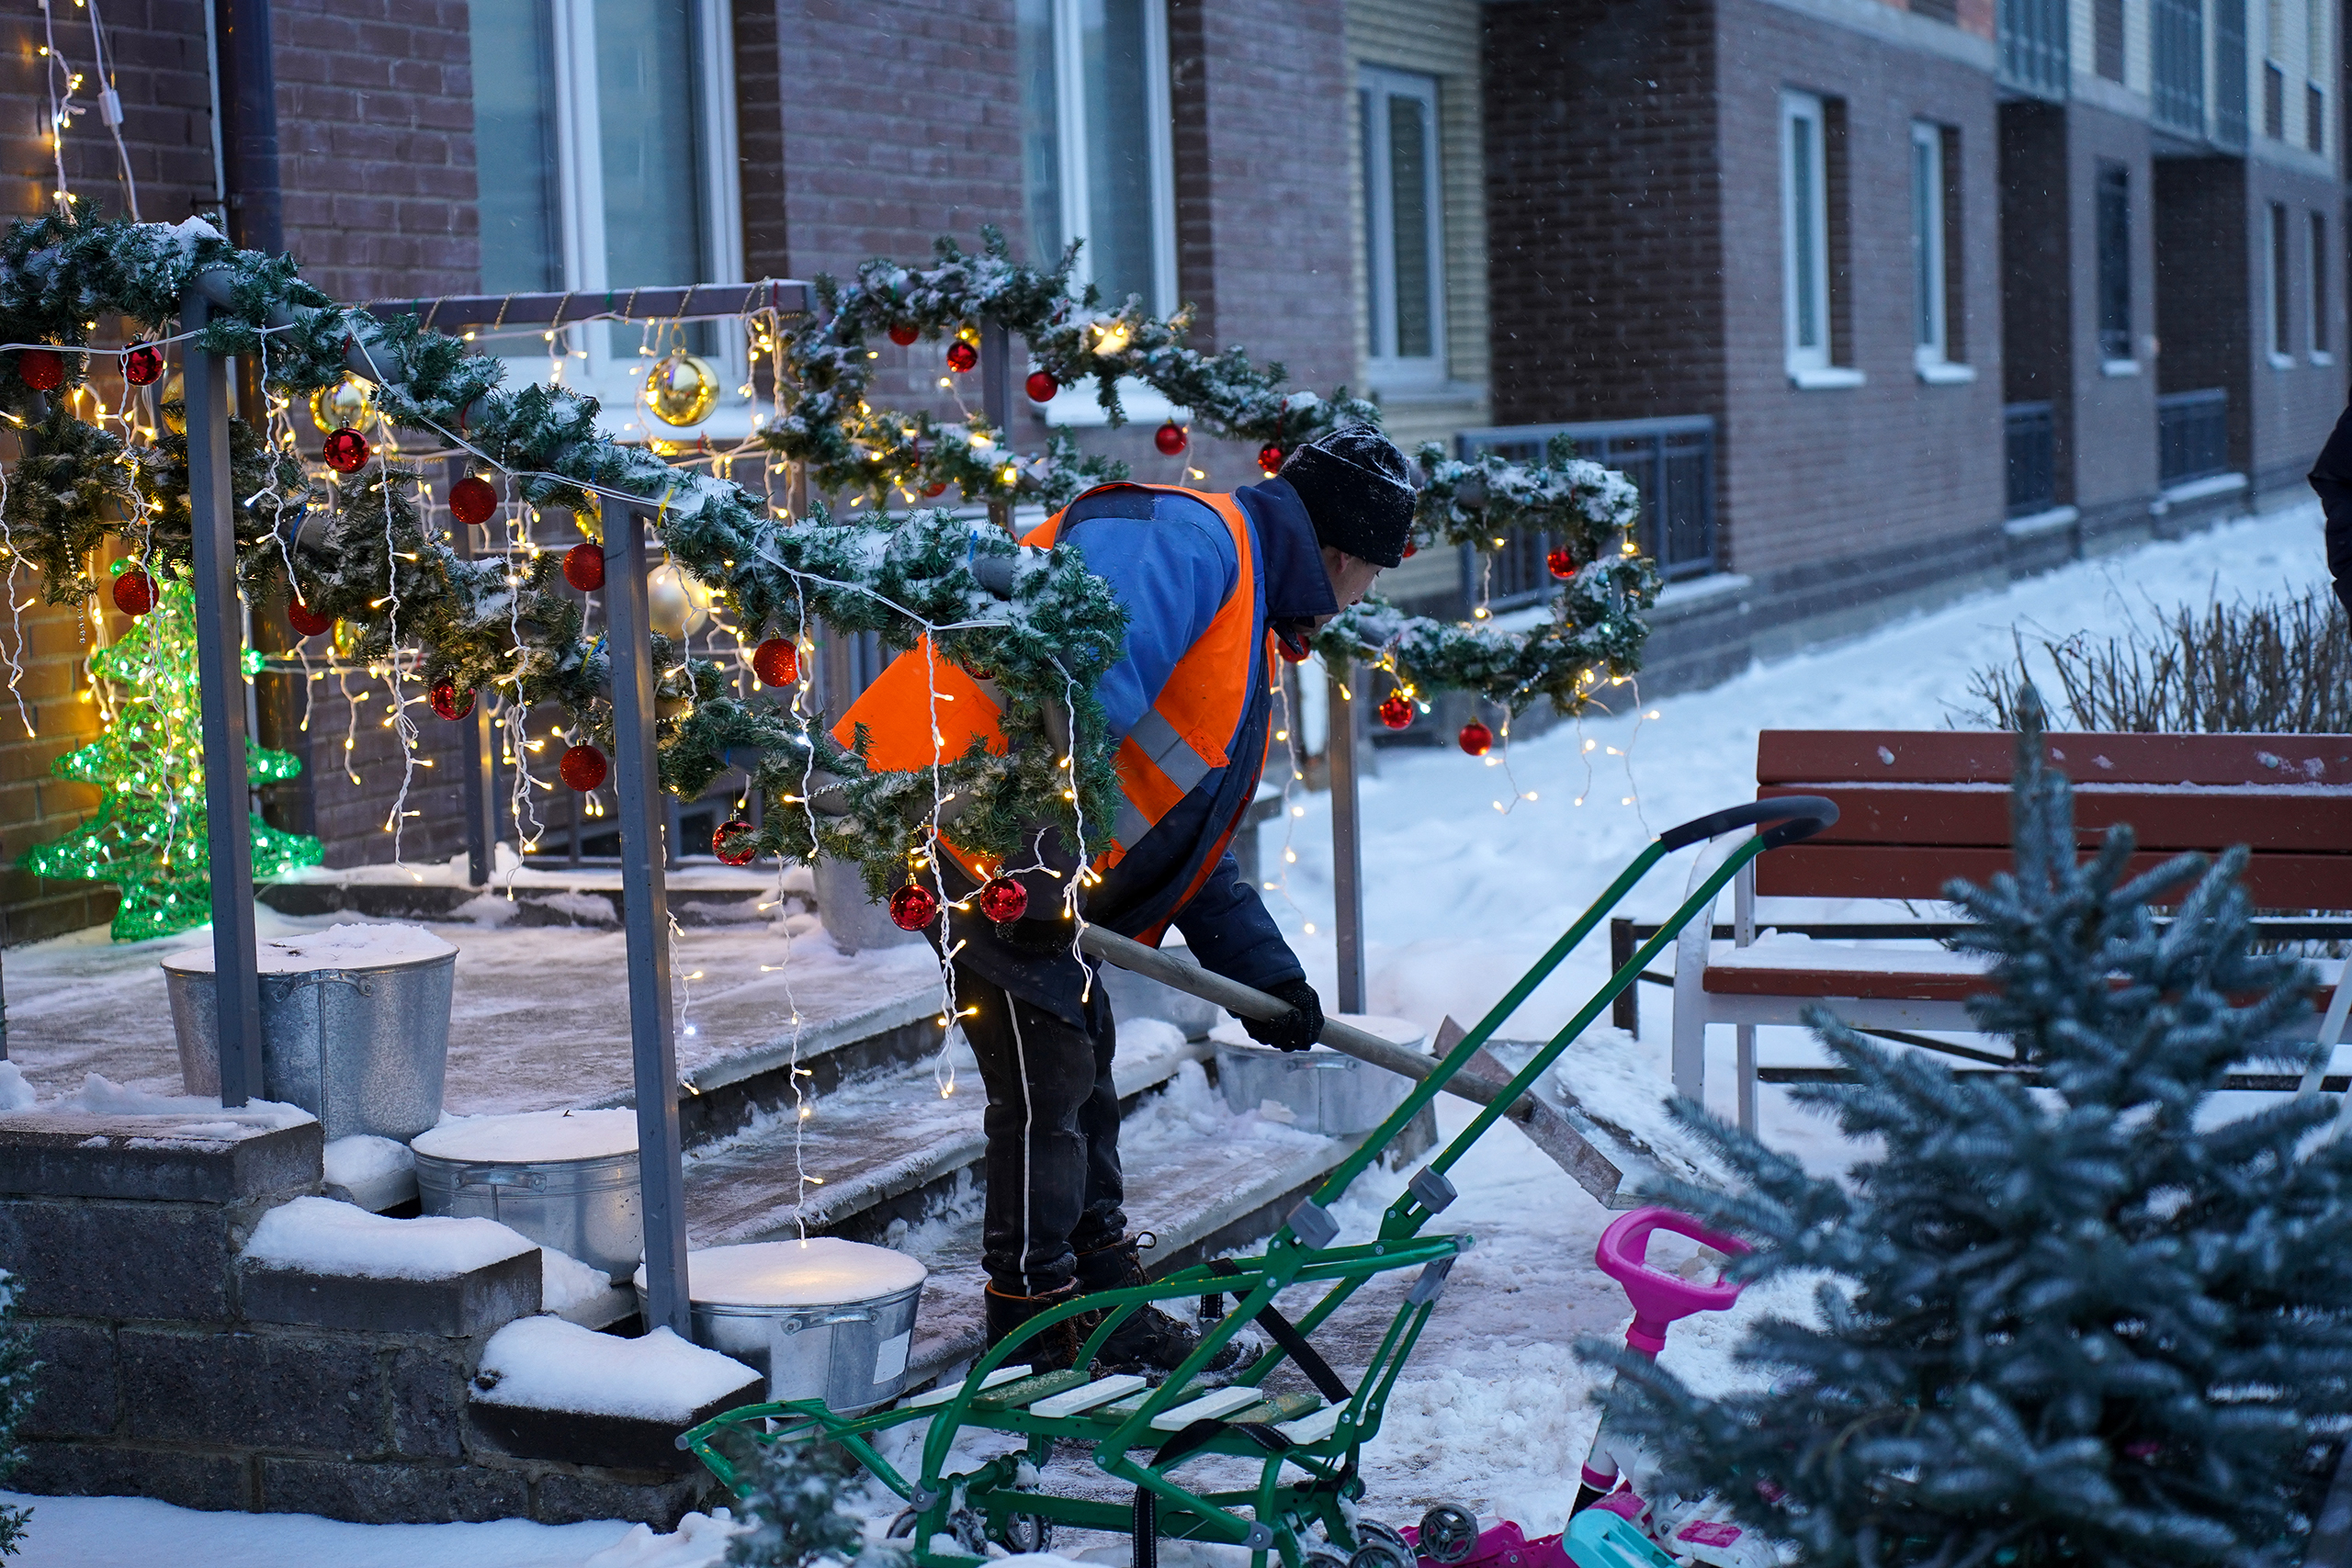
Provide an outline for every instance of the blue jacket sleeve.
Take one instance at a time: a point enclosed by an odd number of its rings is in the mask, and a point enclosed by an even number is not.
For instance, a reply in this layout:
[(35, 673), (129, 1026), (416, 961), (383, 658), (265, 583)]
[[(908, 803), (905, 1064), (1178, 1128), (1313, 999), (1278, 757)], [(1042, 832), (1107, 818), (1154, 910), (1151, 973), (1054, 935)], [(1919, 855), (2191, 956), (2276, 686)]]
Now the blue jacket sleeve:
[(1305, 976), (1303, 967), (1280, 932), (1256, 889), (1249, 886), (1240, 874), (1235, 856), (1228, 850), (1195, 896), (1173, 919), (1193, 957), (1211, 972), (1261, 989)]
[(1130, 615), (1125, 657), (1105, 672), (1098, 689), (1114, 740), (1123, 739), (1157, 699), (1178, 661), (1207, 628), (1237, 581), (1238, 559), (1224, 524), (1208, 508), (1180, 498), (1172, 503), (1163, 501), (1150, 519), (1103, 515), (1072, 524), (1063, 537), (1080, 550), (1088, 570), (1108, 582)]

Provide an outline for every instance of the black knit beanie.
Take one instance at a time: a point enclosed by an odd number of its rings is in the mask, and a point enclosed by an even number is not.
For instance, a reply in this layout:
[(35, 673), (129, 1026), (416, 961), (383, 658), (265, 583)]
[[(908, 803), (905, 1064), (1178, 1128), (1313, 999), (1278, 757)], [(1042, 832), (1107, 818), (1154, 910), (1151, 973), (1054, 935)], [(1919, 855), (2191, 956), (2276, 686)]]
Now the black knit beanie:
[(1319, 543), (1385, 568), (1399, 566), (1409, 536), (1417, 493), (1406, 457), (1397, 446), (1374, 428), (1361, 424), (1340, 427), (1292, 451), (1278, 473), (1301, 497)]

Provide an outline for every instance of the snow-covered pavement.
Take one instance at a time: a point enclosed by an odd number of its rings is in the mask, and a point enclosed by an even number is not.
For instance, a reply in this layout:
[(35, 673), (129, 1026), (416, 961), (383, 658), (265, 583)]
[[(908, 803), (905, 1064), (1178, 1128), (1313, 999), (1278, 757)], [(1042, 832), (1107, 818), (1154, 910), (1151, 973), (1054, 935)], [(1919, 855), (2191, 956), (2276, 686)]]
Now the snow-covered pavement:
[[(1453, 750), (1386, 753), (1364, 793), (1371, 1010), (1431, 1023), (1445, 1013), (1474, 1020), (1660, 828), (1752, 796), (1756, 734), (1766, 728), (1941, 728), (1964, 705), (1971, 671), (2013, 655), (2012, 637), (2111, 631), (2184, 600), (2298, 592), (2325, 579), (2317, 508), (2304, 507), (2067, 569), (1896, 624), (1865, 637), (1756, 669), (1712, 690), (1638, 704), (1630, 686), (1623, 716), (1566, 727), (1512, 749), (1507, 774)], [(1385, 1430), (1365, 1458), (1372, 1517), (1410, 1523), (1426, 1503), (1449, 1498), (1518, 1518), (1532, 1531), (1560, 1528), (1592, 1426), (1589, 1377), (1570, 1350), (1580, 1335), (1612, 1333), (1625, 1319), (1623, 1299), (1589, 1263), (1604, 1213), (1505, 1123), (1454, 1171), (1463, 1196), (1445, 1220), (1476, 1236), (1389, 1408)], [(688, 1568), (724, 1551), (706, 1521), (689, 1538), (660, 1538), (617, 1524), (357, 1527), (293, 1517), (196, 1515), (140, 1500), (22, 1498), (37, 1509), (22, 1561), (28, 1568), (115, 1568), (161, 1557), (276, 1567), (319, 1562), (401, 1568)], [(1332, 977), (1328, 800), (1300, 795), (1284, 899), (1269, 897), (1320, 986)], [(1606, 954), (1596, 942), (1536, 995), (1508, 1033), (1524, 1038), (1555, 1030), (1603, 978)], [(1701, 1316), (1674, 1328), (1666, 1360), (1694, 1381), (1722, 1385), (1736, 1322)], [(1620, 1068), (1652, 1066), (1661, 1086), (1667, 1008), (1650, 992), (1641, 1043), (1597, 1030), (1589, 1043)], [(1633, 898), (1634, 912), (1658, 913), (1682, 886), (1690, 856), (1673, 856)], [(1359, 1235), (1400, 1179), (1374, 1173), (1342, 1209)], [(1768, 1088), (1763, 1125), (1768, 1139), (1796, 1134), (1792, 1112)], [(1265, 863), (1283, 867), (1279, 829), (1268, 830)], [(1749, 1294), (1741, 1313), (1792, 1306)]]

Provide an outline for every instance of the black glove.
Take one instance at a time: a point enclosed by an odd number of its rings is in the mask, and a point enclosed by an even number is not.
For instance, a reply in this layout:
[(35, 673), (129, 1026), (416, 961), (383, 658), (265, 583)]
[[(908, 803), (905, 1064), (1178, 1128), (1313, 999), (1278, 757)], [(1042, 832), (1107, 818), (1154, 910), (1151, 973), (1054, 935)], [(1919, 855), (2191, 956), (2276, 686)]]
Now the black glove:
[(1292, 1011), (1272, 1020), (1240, 1019), (1243, 1028), (1253, 1040), (1286, 1052), (1304, 1051), (1315, 1043), (1323, 1028), (1324, 1017), (1317, 994), (1303, 977), (1266, 987), (1267, 993), (1292, 1005)]

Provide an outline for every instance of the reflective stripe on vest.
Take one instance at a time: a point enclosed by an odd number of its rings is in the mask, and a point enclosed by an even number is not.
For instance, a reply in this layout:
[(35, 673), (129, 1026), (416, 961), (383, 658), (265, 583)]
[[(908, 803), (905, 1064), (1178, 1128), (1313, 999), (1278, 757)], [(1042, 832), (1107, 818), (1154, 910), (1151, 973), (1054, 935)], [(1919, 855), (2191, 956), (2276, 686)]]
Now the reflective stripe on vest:
[[(1187, 495), (1212, 509), (1227, 525), (1237, 553), (1236, 582), (1209, 625), (1174, 666), (1158, 698), (1122, 740), (1114, 760), (1122, 795), (1113, 827), (1114, 845), (1093, 863), (1098, 874), (1117, 863), (1170, 810), (1231, 761), (1227, 750), (1241, 725), (1257, 669), (1272, 664), (1260, 620), (1250, 527), (1246, 515), (1230, 496), (1163, 486), (1123, 484), (1117, 488)], [(892, 662), (833, 728), (834, 739), (849, 747), (861, 726), (866, 733), (866, 765), (883, 771), (914, 771), (962, 757), (977, 739), (992, 754), (1006, 750), (999, 704), (967, 672), (934, 655), (927, 638)], [(1066, 510), (1023, 537), (1023, 544), (1043, 547), (1057, 543)], [(949, 842), (946, 847), (966, 871), (979, 879), (994, 874), (995, 865)]]

